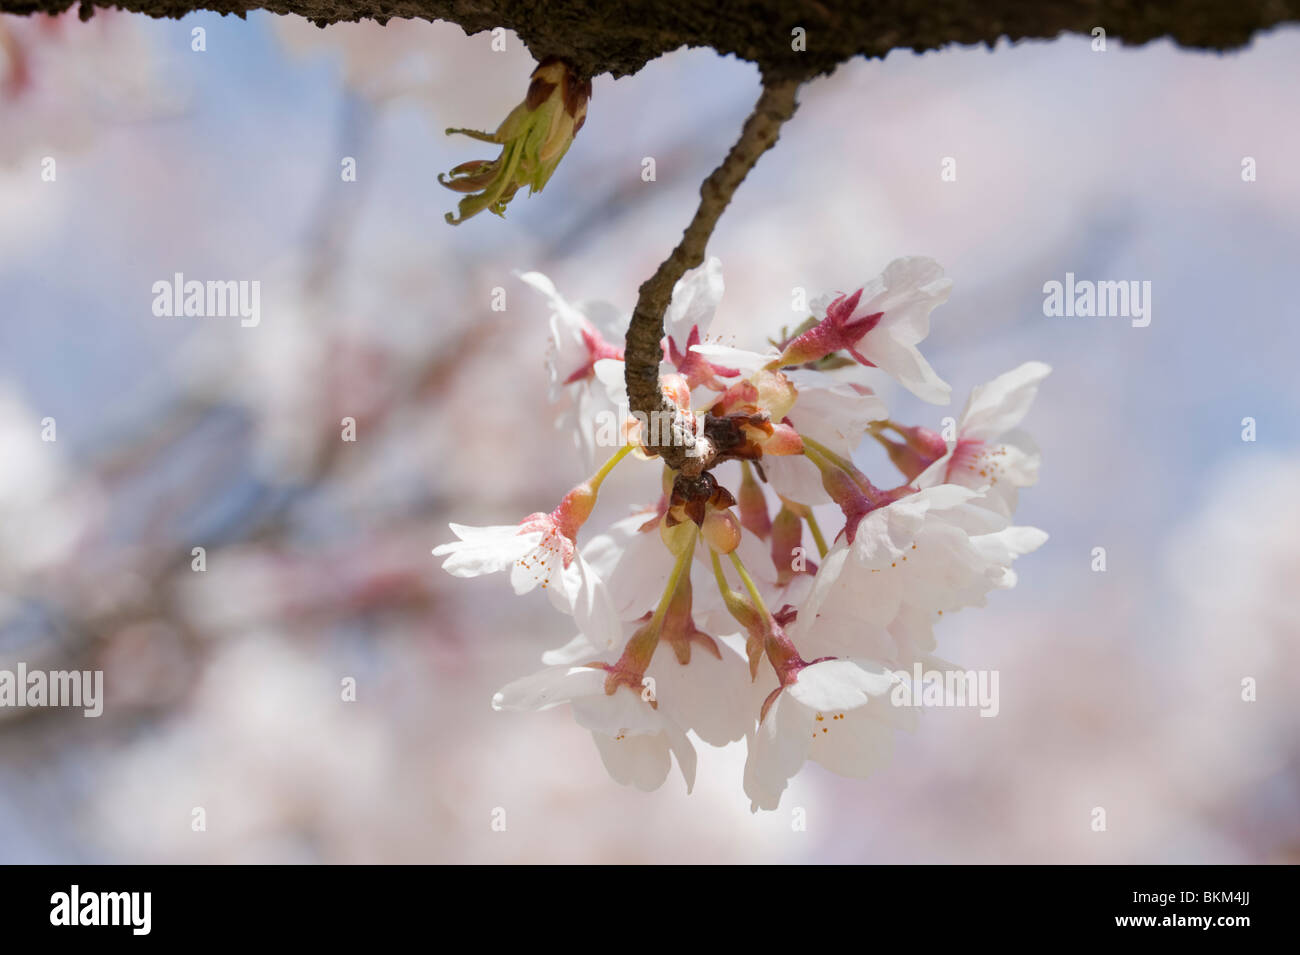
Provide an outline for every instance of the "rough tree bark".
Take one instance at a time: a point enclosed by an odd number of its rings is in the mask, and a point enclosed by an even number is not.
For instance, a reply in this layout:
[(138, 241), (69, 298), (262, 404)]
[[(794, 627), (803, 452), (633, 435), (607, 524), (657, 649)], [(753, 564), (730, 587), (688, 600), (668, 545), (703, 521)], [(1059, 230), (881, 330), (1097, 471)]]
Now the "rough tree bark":
[[(1161, 4), (1145, 0), (725, 0), (451, 0), (197, 0), (0, 0), (0, 12), (61, 12), (77, 5), (84, 19), (97, 7), (115, 7), (161, 17), (179, 17), (196, 10), (240, 14), (261, 8), (278, 14), (297, 13), (322, 25), (339, 21), (404, 17), (451, 21), (472, 33), (501, 26), (515, 31), (539, 61), (549, 54), (562, 57), (587, 76), (633, 74), (655, 57), (683, 46), (706, 47), (758, 64), (770, 80), (806, 79), (832, 70), (837, 64), (858, 55), (881, 56), (898, 47), (922, 51), (953, 44), (993, 43), (1000, 38), (1052, 38), (1063, 32), (1089, 34), (1095, 27), (1105, 28), (1108, 39), (1137, 45), (1165, 36), (1186, 47), (1226, 50), (1244, 46), (1258, 30), (1300, 18), (1300, 0), (1190, 0)], [(806, 30), (806, 51), (792, 49), (792, 31), (798, 26)]]

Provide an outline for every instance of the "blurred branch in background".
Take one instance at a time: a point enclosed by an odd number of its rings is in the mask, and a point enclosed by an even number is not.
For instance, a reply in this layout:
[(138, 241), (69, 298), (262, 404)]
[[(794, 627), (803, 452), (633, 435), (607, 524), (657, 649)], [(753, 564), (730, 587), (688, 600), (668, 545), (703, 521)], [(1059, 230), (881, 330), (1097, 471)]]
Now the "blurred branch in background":
[[(129, 717), (131, 704), (150, 708), (183, 702), (215, 629), (268, 625), (326, 631), (381, 609), (419, 621), (431, 609), (441, 579), (429, 573), (427, 543), (445, 533), (440, 499), (422, 489), (423, 475), (408, 475), (406, 496), (384, 499), (369, 516), (362, 544), (309, 545), (311, 513), (322, 497), (356, 495), (368, 479), (337, 432), (341, 415), (349, 414), (366, 437), (368, 461), (389, 459), (411, 444), (410, 418), (439, 419), (448, 391), (503, 341), (506, 316), (485, 307), (471, 315), (448, 310), (452, 297), (412, 247), (384, 266), (404, 276), (401, 296), (419, 304), (418, 340), (407, 342), (366, 331), (389, 323), (382, 297), (360, 314), (348, 286), (376, 280), (351, 253), (366, 202), (368, 175), (344, 190), (325, 182), (304, 232), (292, 327), (300, 340), (250, 346), (255, 354), (209, 355), (204, 340), (180, 361), (189, 388), (164, 407), (150, 407), (131, 425), (115, 428), (38, 503), (44, 513), (77, 514), (79, 522), (60, 558), (31, 571), (11, 569), (2, 582), (12, 610), (0, 617), (0, 665), (38, 657), (57, 669), (98, 669), (131, 646), (131, 656), (173, 661), (173, 666), (132, 687), (135, 699), (118, 699), (109, 712)], [(356, 27), (323, 43), (344, 53), (346, 85), (338, 102), (336, 133), (339, 153), (369, 164), (378, 115), (401, 100), (443, 88), (413, 61), (436, 59), (421, 34), (393, 27)], [(574, 229), (532, 253), (544, 263), (563, 255), (579, 235), (611, 214), (630, 216), (651, 193), (640, 189), (612, 205), (600, 194), (574, 206)], [(216, 609), (196, 596), (193, 547), (203, 546), (208, 567), (241, 566), (228, 605)], [(274, 387), (264, 401), (232, 396), (227, 385), (242, 377), (301, 378), (299, 397), (284, 408)], [(315, 28), (289, 25), (281, 36), (298, 54), (323, 45)], [(478, 267), (470, 255), (448, 246), (441, 254), (450, 274), (474, 275)], [(60, 718), (57, 709), (0, 709), (0, 728), (20, 719)], [(14, 397), (10, 413), (15, 439), (30, 415)], [(23, 439), (21, 454), (46, 457), (46, 449)], [(276, 348), (313, 356), (307, 367), (291, 359)], [(194, 616), (196, 606), (212, 612), (211, 619)]]

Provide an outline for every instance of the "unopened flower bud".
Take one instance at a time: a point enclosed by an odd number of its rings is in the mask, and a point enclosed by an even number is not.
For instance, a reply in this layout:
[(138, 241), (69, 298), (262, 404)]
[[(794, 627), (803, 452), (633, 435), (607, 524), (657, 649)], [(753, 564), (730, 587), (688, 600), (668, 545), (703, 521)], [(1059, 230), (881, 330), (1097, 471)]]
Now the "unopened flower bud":
[(742, 533), (740, 522), (730, 509), (710, 509), (704, 520), (701, 528), (703, 536), (713, 550), (720, 554), (729, 554), (739, 546)]
[(670, 552), (679, 557), (684, 548), (693, 546), (695, 535), (696, 526), (690, 521), (669, 522), (670, 515), (666, 515), (659, 525), (660, 536), (663, 542)]
[(557, 524), (570, 539), (575, 539), (578, 530), (590, 516), (594, 509), (597, 499), (597, 492), (588, 481), (575, 487), (567, 493), (553, 514)]
[(824, 490), (840, 508), (846, 519), (845, 532), (848, 541), (851, 545), (855, 538), (857, 527), (863, 517), (878, 506), (888, 502), (886, 496), (849, 462), (843, 462), (843, 466), (819, 456), (810, 459), (820, 471)]
[(771, 529), (771, 523), (766, 496), (754, 476), (751, 468), (746, 465), (739, 491), (739, 505), (740, 517), (743, 527), (761, 539), (766, 539)]
[(778, 586), (784, 586), (794, 577), (797, 549), (801, 548), (803, 535), (803, 523), (801, 517), (787, 506), (783, 506), (772, 523), (772, 533), (770, 547), (770, 552), (778, 577)]
[(459, 224), (486, 208), (503, 217), (505, 208), (519, 188), (527, 185), (532, 193), (541, 192), (584, 122), (591, 91), (590, 79), (582, 81), (564, 62), (556, 58), (547, 58), (534, 71), (525, 100), (515, 107), (494, 133), (456, 128), (447, 129), (447, 134), (460, 134), (504, 147), (496, 160), (474, 160), (455, 166), (449, 176), (439, 176), (440, 183), (456, 191), (472, 193), (460, 201), (458, 215), (446, 214), (450, 224)]
[(903, 428), (892, 424), (891, 429), (904, 438), (903, 443), (881, 438), (891, 460), (909, 482), (913, 480), (947, 452), (947, 444), (939, 434), (927, 428), (916, 426)]

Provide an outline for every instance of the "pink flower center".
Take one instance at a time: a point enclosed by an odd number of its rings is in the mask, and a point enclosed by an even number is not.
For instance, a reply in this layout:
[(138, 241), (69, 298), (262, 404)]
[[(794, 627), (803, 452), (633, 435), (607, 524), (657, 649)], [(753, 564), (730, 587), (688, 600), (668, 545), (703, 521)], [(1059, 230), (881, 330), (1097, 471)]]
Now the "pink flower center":
[(596, 329), (588, 324), (584, 324), (580, 331), (587, 354), (588, 360), (566, 378), (563, 384), (567, 385), (594, 378), (594, 366), (597, 361), (605, 359), (624, 360), (624, 350), (606, 341)]
[(576, 555), (576, 543), (566, 532), (557, 516), (560, 508), (550, 514), (538, 512), (528, 516), (519, 526), (518, 533), (522, 534), (541, 531), (542, 536), (535, 550), (518, 560), (520, 567), (533, 571), (543, 588), (548, 587), (555, 570), (570, 567)]
[(692, 347), (700, 343), (701, 338), (698, 326), (692, 326), (684, 350), (679, 350), (675, 340), (666, 336), (666, 355), (681, 375), (685, 377), (690, 389), (703, 385), (718, 391), (724, 390), (725, 386), (718, 381), (718, 377), (735, 377), (740, 374), (739, 370), (713, 364), (696, 352), (692, 351)]

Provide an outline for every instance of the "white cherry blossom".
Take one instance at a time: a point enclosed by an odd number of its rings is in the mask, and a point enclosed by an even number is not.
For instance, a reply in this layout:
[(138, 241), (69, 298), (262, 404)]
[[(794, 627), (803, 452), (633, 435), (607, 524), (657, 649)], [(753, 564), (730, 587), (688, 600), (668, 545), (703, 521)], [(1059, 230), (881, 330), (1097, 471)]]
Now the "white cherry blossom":
[(911, 494), (867, 514), (858, 524), (850, 542), (847, 535), (836, 542), (822, 563), (792, 633), (805, 653), (845, 653), (868, 656), (906, 667), (936, 650), (932, 627), (939, 616), (967, 607), (983, 606), (990, 590), (1013, 587), (1016, 579), (1010, 565), (1017, 557), (1037, 549), (1048, 537), (1038, 528), (1009, 526), (1004, 517), (980, 505), (980, 492), (952, 485), (941, 485)]
[(697, 758), (695, 750), (682, 728), (643, 697), (644, 693), (621, 685), (612, 694), (606, 692), (606, 671), (597, 667), (560, 664), (510, 683), (495, 695), (491, 703), (495, 710), (540, 711), (568, 702), (577, 722), (591, 732), (604, 764), (614, 781), (646, 791), (657, 789), (666, 780), (674, 755), (689, 792), (694, 786)]
[(840, 775), (863, 778), (890, 761), (897, 729), (913, 730), (917, 718), (914, 710), (894, 706), (889, 696), (896, 680), (891, 670), (881, 663), (860, 659), (829, 659), (804, 666), (789, 684), (774, 691), (762, 719), (750, 740), (744, 779), (745, 792), (752, 800), (752, 809), (776, 809), (789, 779), (810, 759)]
[(949, 403), (951, 388), (936, 373), (916, 346), (928, 336), (931, 310), (948, 299), (952, 284), (936, 261), (923, 257), (905, 257), (892, 261), (881, 275), (851, 294), (814, 302), (814, 311), (826, 314), (820, 323), (787, 343), (781, 355), (782, 364), (799, 364), (820, 359), (842, 349), (862, 364), (877, 366), (923, 400), (938, 404)]
[(1040, 385), (1050, 372), (1050, 366), (1032, 360), (974, 389), (958, 423), (956, 440), (948, 443), (948, 451), (917, 478), (918, 485), (924, 487), (945, 483), (986, 490), (983, 500), (988, 506), (1009, 517), (1015, 511), (1019, 489), (1036, 484), (1041, 454), (1029, 435), (1016, 430), (1030, 409)]
[(615, 416), (621, 406), (616, 393), (610, 391), (614, 382), (621, 388), (623, 347), (613, 338), (615, 329), (627, 320), (612, 306), (601, 303), (571, 304), (561, 296), (550, 279), (539, 272), (520, 273), (520, 279), (545, 296), (551, 307), (546, 359), (550, 380), (550, 400), (561, 406), (555, 423), (557, 430), (571, 432), (587, 467), (593, 467), (599, 451), (598, 428), (604, 416)]
[(598, 572), (588, 564), (570, 536), (572, 532), (562, 517), (540, 513), (532, 515), (519, 525), (476, 527), (453, 523), (449, 527), (459, 540), (434, 547), (433, 555), (446, 557), (442, 568), (456, 577), (472, 577), (509, 570), (511, 584), (516, 594), (528, 593), (540, 585), (557, 608), (574, 616), (579, 626), (589, 633), (612, 633), (617, 616), (604, 583)]

